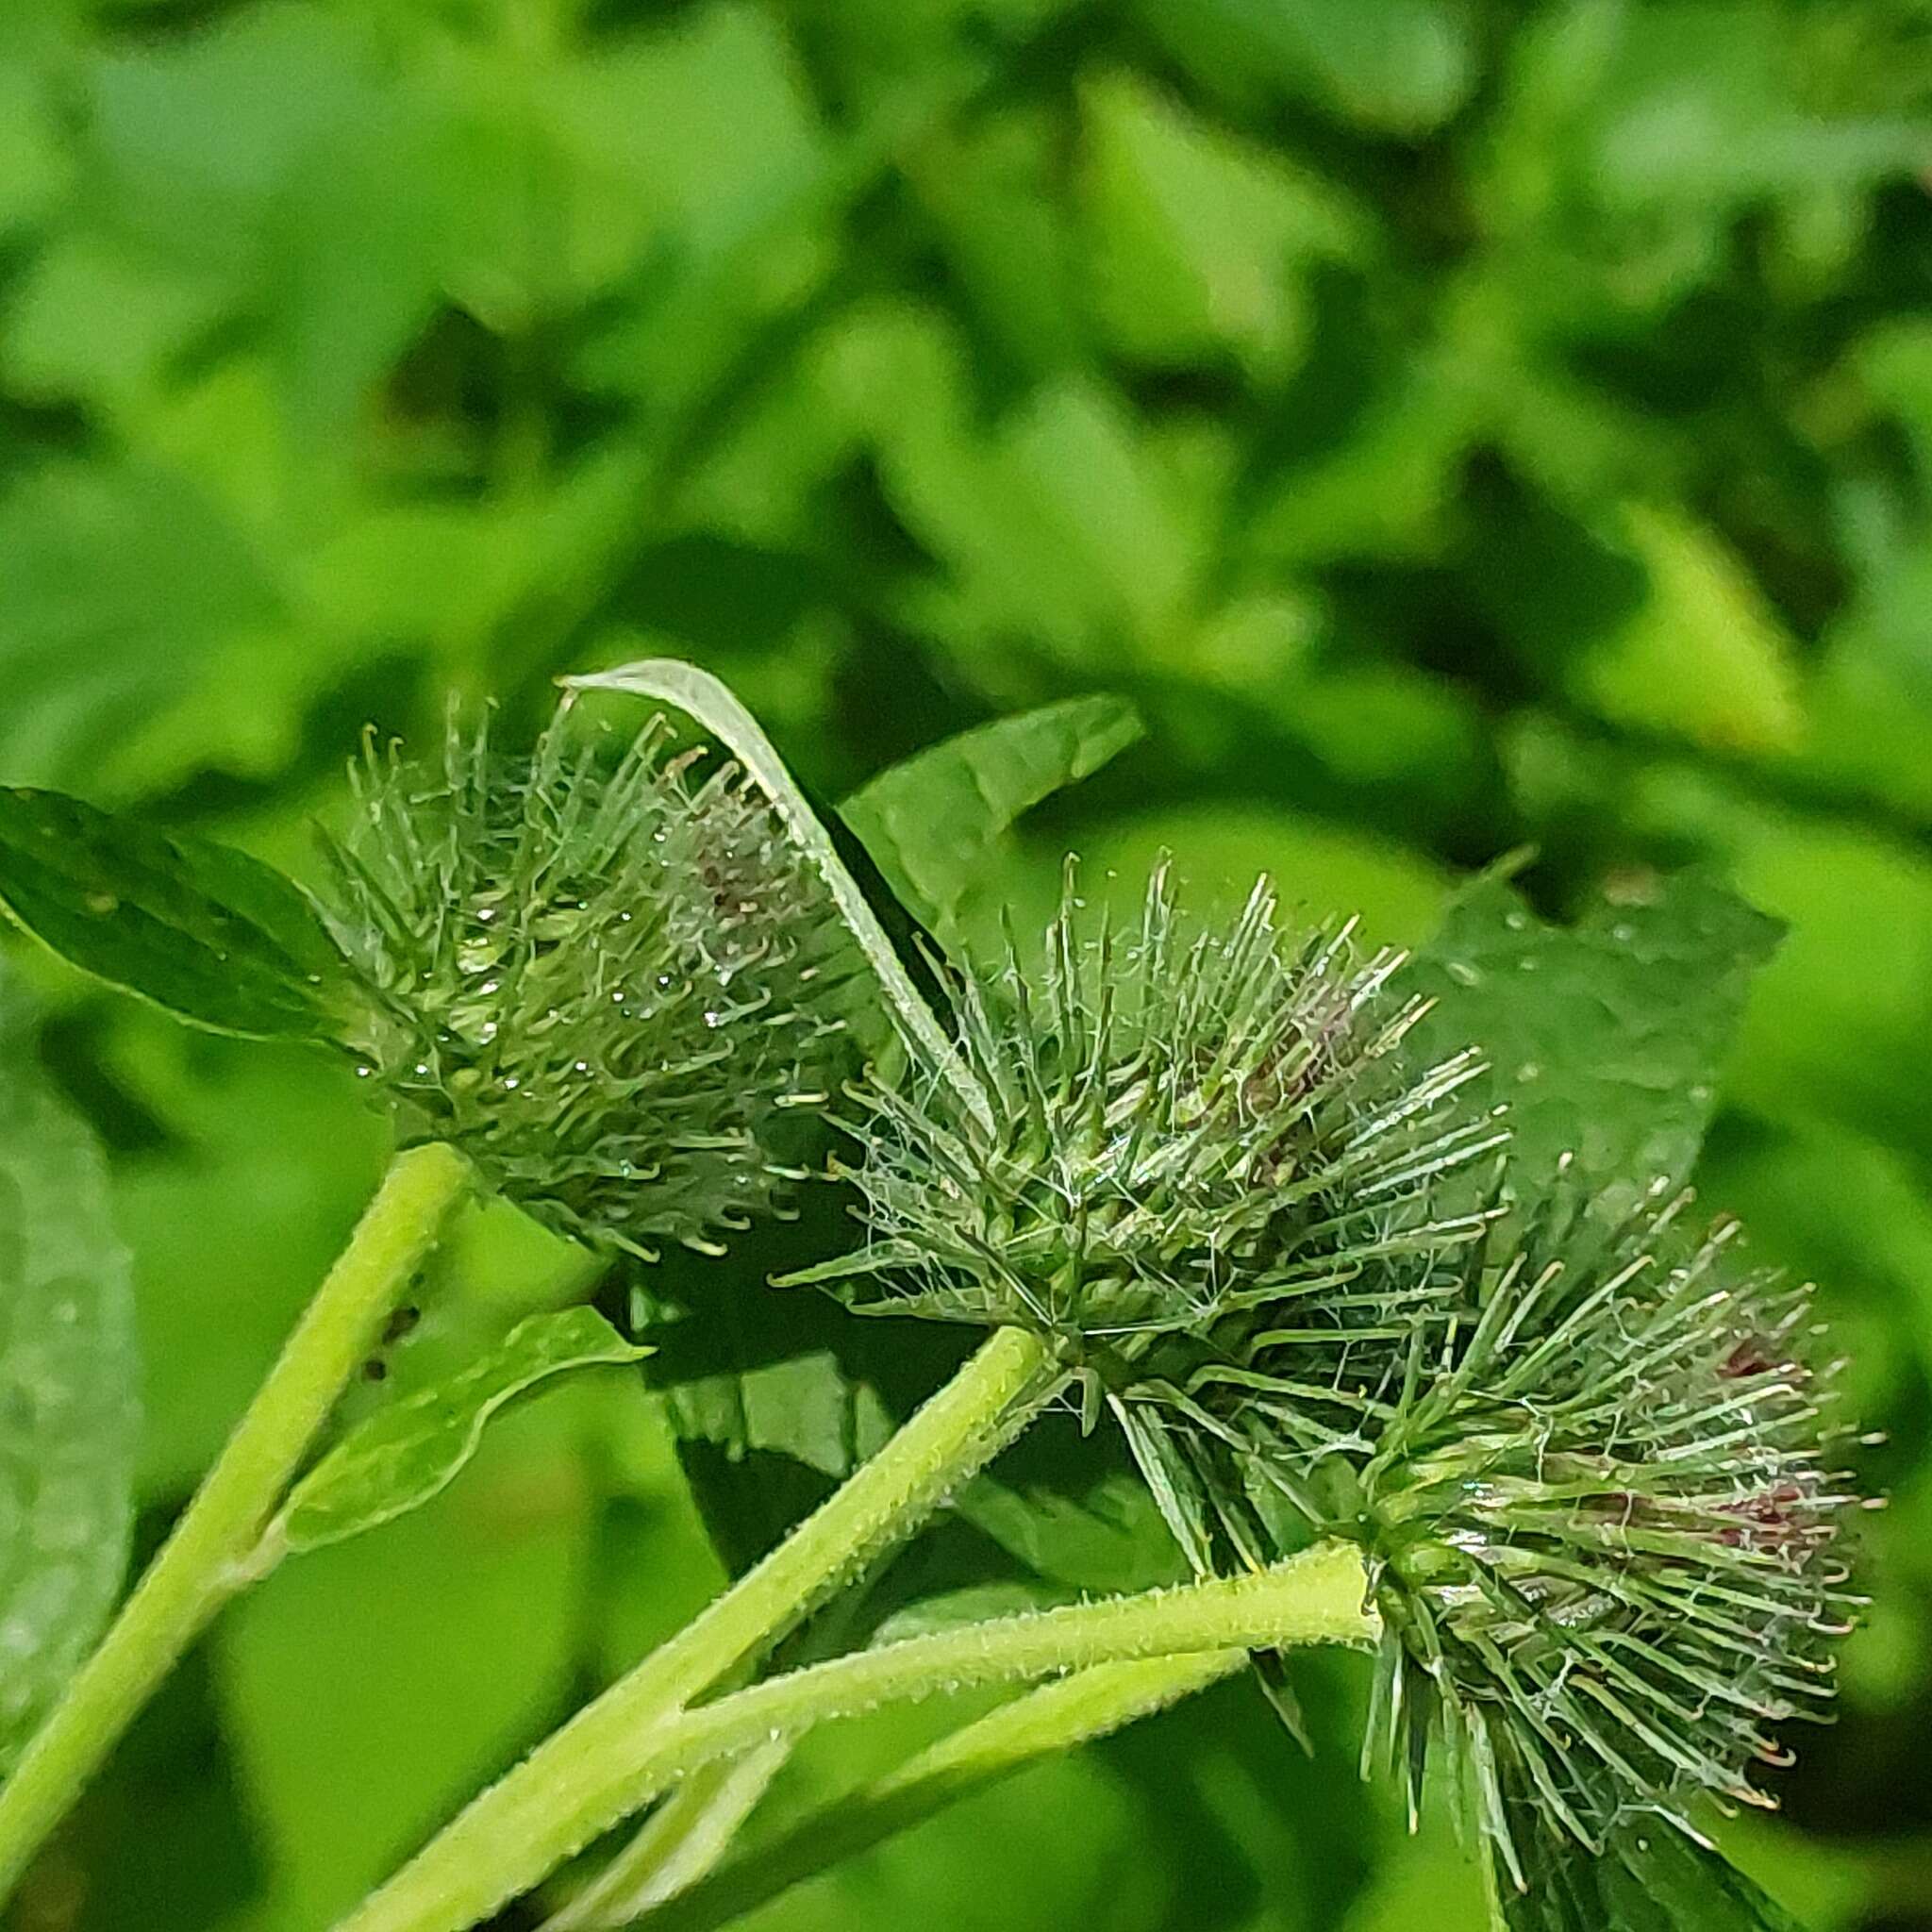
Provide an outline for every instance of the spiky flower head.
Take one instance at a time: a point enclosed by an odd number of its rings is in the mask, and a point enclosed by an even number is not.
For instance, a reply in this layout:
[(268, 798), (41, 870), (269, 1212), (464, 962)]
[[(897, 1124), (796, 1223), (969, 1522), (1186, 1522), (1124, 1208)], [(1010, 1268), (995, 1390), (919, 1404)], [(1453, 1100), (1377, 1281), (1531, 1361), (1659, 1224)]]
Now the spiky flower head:
[(1385, 1631), (1366, 1755), (1400, 1769), (1415, 1814), (1431, 1741), (1447, 1751), (1487, 1851), (1508, 1887), (1524, 1889), (1563, 1843), (1597, 1855), (1634, 1819), (1694, 1833), (1691, 1800), (1764, 1805), (1754, 1773), (1786, 1760), (1777, 1726), (1825, 1711), (1831, 1689), (1830, 1644), (1851, 1607), (1833, 1544), (1849, 1494), (1827, 1462), (1840, 1433), (1824, 1417), (1829, 1373), (1806, 1365), (1813, 1336), (1808, 1291), (1733, 1263), (1731, 1225), (1692, 1243), (1675, 1229), (1686, 1197), (1653, 1195), (1621, 1226), (1593, 1216), (1560, 1190), (1540, 1213), (1500, 1221), (1484, 1241), (1450, 1258), (1454, 1291), (1414, 1333), (1404, 1376), (1364, 1406), (1362, 1440), (1307, 1450), (1257, 1412), (1263, 1378), (1213, 1418), (1223, 1440), (1242, 1445), (1224, 1461), (1223, 1491), (1291, 1505), (1288, 1537), (1340, 1534), (1360, 1540)]
[(1069, 1362), (1111, 1381), (1108, 1367), (1168, 1334), (1201, 1327), (1254, 1303), (1334, 1310), (1375, 1257), (1430, 1247), (1472, 1230), (1468, 1217), (1438, 1220), (1427, 1207), (1431, 1178), (1501, 1139), (1498, 1122), (1452, 1104), (1478, 1066), (1470, 1055), (1415, 1074), (1400, 1050), (1423, 1007), (1389, 992), (1401, 956), (1357, 957), (1349, 928), (1297, 937), (1276, 926), (1274, 895), (1264, 880), (1232, 924), (1188, 926), (1164, 869), (1152, 879), (1138, 924), (1084, 938), (1073, 888), (1047, 934), (1043, 968), (1029, 974), (1011, 941), (995, 970), (962, 972), (949, 988), (964, 1082), (919, 1066), (902, 1086), (873, 1085), (851, 1129), (861, 1150), (855, 1173), (870, 1239), (853, 1255), (799, 1277), (833, 1285), (863, 1309), (1035, 1330)]
[(634, 739), (586, 726), (566, 709), (528, 757), (506, 757), (491, 745), (487, 720), (471, 729), (453, 718), (439, 759), (425, 765), (370, 743), (353, 775), (358, 815), (348, 838), (328, 847), (334, 884), (325, 909), (338, 942), (365, 986), (372, 1013), (360, 1066), (411, 1132), (458, 1143), (496, 1189), (566, 1235), (650, 1256), (667, 1239), (709, 1252), (753, 1212), (776, 1208), (795, 1178), (796, 1112), (819, 1106), (838, 1080), (845, 956), (827, 902), (762, 798), (728, 765), (707, 765), (699, 752), (674, 755), (661, 719)]

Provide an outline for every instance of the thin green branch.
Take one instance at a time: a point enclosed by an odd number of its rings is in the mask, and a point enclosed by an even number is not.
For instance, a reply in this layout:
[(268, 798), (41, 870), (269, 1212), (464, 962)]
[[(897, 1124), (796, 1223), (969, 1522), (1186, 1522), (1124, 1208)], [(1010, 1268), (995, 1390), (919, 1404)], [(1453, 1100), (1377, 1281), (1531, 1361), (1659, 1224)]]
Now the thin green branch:
[(595, 1928), (625, 1925), (664, 1904), (709, 1888), (707, 1881), (791, 1753), (790, 1743), (782, 1739), (741, 1757), (707, 1765), (673, 1789), (631, 1841), (588, 1886), (546, 1922), (541, 1932), (595, 1932)]
[(1260, 1572), (974, 1624), (856, 1654), (780, 1676), (643, 1729), (601, 1726), (551, 1740), (542, 1776), (526, 1776), (535, 1759), (478, 1799), (414, 1860), (341, 1925), (338, 1932), (461, 1932), (496, 1911), (661, 1791), (703, 1766), (888, 1703), (985, 1685), (1025, 1682), (1116, 1662), (1205, 1652), (1373, 1641), (1378, 1630), (1357, 1545), (1338, 1541), (1318, 1546)]
[(586, 1891), (587, 1914), (573, 1923), (586, 1928), (629, 1927), (631, 1932), (718, 1932), (813, 1876), (818, 1876), (1033, 1764), (1125, 1727), (1227, 1677), (1248, 1661), (1247, 1651), (1227, 1649), (1097, 1666), (1037, 1689), (953, 1733), (874, 1783), (824, 1806), (774, 1839), (750, 1846), (707, 1875), (657, 1903), (641, 1898), (627, 1914), (608, 1908), (613, 1893), (601, 1890), (606, 1910)]

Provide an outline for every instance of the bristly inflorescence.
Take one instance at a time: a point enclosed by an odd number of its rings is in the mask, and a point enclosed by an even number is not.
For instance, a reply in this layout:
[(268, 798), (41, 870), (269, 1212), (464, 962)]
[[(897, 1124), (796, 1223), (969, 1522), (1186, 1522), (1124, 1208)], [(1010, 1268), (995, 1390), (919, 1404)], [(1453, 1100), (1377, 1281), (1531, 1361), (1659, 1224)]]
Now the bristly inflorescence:
[(1400, 1386), (1381, 1391), (1364, 1444), (1292, 1454), (1251, 1401), (1222, 1405), (1217, 1426), (1241, 1449), (1224, 1464), (1225, 1490), (1291, 1498), (1305, 1532), (1359, 1538), (1386, 1631), (1367, 1757), (1397, 1766), (1418, 1808), (1430, 1740), (1445, 1746), (1504, 1884), (1524, 1889), (1564, 1843), (1596, 1854), (1635, 1820), (1693, 1831), (1690, 1800), (1763, 1804), (1753, 1771), (1785, 1761), (1778, 1725), (1825, 1712), (1831, 1689), (1830, 1643), (1853, 1606), (1833, 1541), (1851, 1494), (1827, 1463), (1840, 1434), (1824, 1415), (1831, 1371), (1808, 1368), (1809, 1291), (1735, 1265), (1728, 1225), (1693, 1243), (1674, 1228), (1686, 1198), (1655, 1194), (1622, 1226), (1608, 1226), (1559, 1189), (1538, 1212), (1513, 1215), (1458, 1257), (1448, 1318), (1417, 1327)]
[(950, 987), (957, 1042), (985, 1109), (963, 1104), (958, 1086), (925, 1074), (862, 1091), (855, 1174), (869, 1239), (855, 1254), (799, 1277), (831, 1285), (865, 1310), (1032, 1329), (1104, 1385), (1162, 1338), (1207, 1328), (1250, 1306), (1297, 1304), (1311, 1328), (1385, 1330), (1374, 1263), (1471, 1236), (1477, 1219), (1434, 1212), (1432, 1180), (1501, 1141), (1499, 1122), (1456, 1105), (1479, 1065), (1467, 1054), (1417, 1074), (1401, 1049), (1423, 1007), (1390, 993), (1400, 955), (1357, 958), (1349, 929), (1294, 937), (1276, 927), (1274, 896), (1264, 880), (1231, 924), (1189, 926), (1163, 870), (1151, 883), (1138, 924), (1083, 940), (1073, 889), (1048, 933), (1042, 970), (1026, 974), (1012, 944), (995, 971), (961, 973)]
[(797, 1112), (818, 1108), (842, 1075), (841, 1010), (848, 967), (837, 920), (766, 804), (729, 765), (705, 766), (698, 752), (672, 755), (661, 721), (632, 741), (585, 727), (566, 709), (527, 758), (498, 754), (484, 724), (467, 729), (453, 718), (439, 761), (418, 765), (371, 744), (353, 774), (358, 813), (350, 837), (331, 845), (330, 926), (365, 988), (372, 1021), (357, 1045), (363, 1068), (412, 1131), (450, 1140), (468, 1153), (492, 1186), (567, 1235), (651, 1256), (666, 1239), (708, 1251), (754, 1212), (778, 1207), (797, 1170)]

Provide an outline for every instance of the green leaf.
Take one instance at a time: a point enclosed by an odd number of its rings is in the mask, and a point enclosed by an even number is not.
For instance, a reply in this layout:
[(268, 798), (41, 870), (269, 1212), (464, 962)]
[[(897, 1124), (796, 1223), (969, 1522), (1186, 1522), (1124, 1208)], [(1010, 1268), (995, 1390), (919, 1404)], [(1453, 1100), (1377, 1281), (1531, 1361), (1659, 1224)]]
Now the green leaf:
[(1225, 344), (1260, 376), (1289, 366), (1302, 347), (1310, 318), (1296, 269), (1318, 258), (1356, 261), (1368, 253), (1374, 231), (1345, 194), (1285, 160), (1179, 111), (1168, 97), (1138, 80), (1111, 75), (1085, 85), (1080, 103), (1087, 160), (1083, 187), (1091, 238), (1095, 302), (1109, 337), (1127, 355), (1157, 364), (1185, 365)]
[[(219, 726), (192, 747), (168, 746), (184, 712), (217, 677), (231, 647), (278, 621), (276, 592), (243, 527), (222, 502), (220, 486), (156, 461), (51, 461), (25, 470), (0, 499), (0, 776), (13, 782), (79, 785), (116, 797), (142, 782), (179, 783), (207, 762), (226, 767), (239, 720), (255, 732), (257, 693), (230, 689), (205, 715)], [(42, 327), (72, 357), (91, 334), (112, 334), (125, 354), (150, 333), (164, 333), (153, 359), (170, 361), (211, 321), (206, 306), (144, 275), (92, 277), (86, 289), (60, 298)], [(17, 340), (25, 318), (8, 304), (0, 354), (9, 371), (33, 353)], [(43, 403), (64, 402), (61, 383), (27, 383)], [(239, 457), (232, 438), (224, 450), (232, 464)]]
[(1132, 705), (1117, 696), (1101, 695), (1066, 701), (995, 722), (929, 747), (878, 775), (842, 804), (840, 812), (913, 915), (936, 928), (945, 928), (1000, 836), (1024, 813), (1054, 792), (1091, 774), (1143, 736), (1144, 726)]
[(559, 1715), (577, 1683), (597, 1557), (598, 1513), (582, 1409), (568, 1385), (557, 1401), (529, 1405), (491, 1430), (477, 1457), (445, 1496), (374, 1536), (317, 1551), (244, 1593), (215, 1631), (211, 1650), (226, 1749), (213, 1758), (241, 1788), (251, 1822), (255, 1897), (235, 1924), (251, 1932), (308, 1932), (335, 1922)]
[(1185, 64), (1272, 101), (1284, 92), (1364, 132), (1413, 138), (1447, 121), (1479, 82), (1479, 43), (1470, 10), (1441, 0), (1382, 0), (1366, 7), (1350, 0), (1303, 0), (1292, 8), (1269, 4), (1269, 0), (1201, 0), (1187, 8), (1145, 7), (1147, 24)]
[(1577, 696), (1609, 720), (1666, 733), (1679, 733), (1718, 751), (1790, 751), (1805, 737), (1796, 647), (1747, 567), (1718, 537), (1688, 517), (1631, 505), (1614, 524), (1614, 541), (1642, 568), (1648, 591), (1639, 609), (1605, 629), (1573, 669)]
[(1625, 1825), (1602, 1855), (1530, 1827), (1524, 1832), (1526, 1890), (1519, 1892), (1503, 1874), (1494, 1877), (1495, 1921), (1502, 1932), (1600, 1932), (1612, 1925), (1622, 1932), (1805, 1932), (1801, 1924), (1717, 1853), (1695, 1842), (1664, 1820), (1651, 1819)]
[(344, 996), (348, 983), (341, 958), (304, 892), (277, 872), (234, 848), (165, 833), (133, 816), (104, 812), (62, 793), (0, 788), (0, 904), (27, 930), (80, 969), (209, 1029), (259, 1039), (328, 1040), (339, 1034), (330, 1003)]
[(475, 1454), (490, 1420), (515, 1398), (554, 1375), (582, 1367), (634, 1362), (652, 1352), (624, 1341), (595, 1309), (580, 1307), (528, 1318), (512, 1329), (498, 1349), (446, 1383), (404, 1399), (363, 1422), (295, 1488), (278, 1521), (279, 1541), (297, 1553), (345, 1541), (420, 1507), (445, 1490)]
[[(1035, 1480), (1015, 1473), (1010, 1480), (982, 1474), (964, 1489), (955, 1505), (962, 1516), (1041, 1578), (1086, 1591), (1117, 1594), (1183, 1581), (1190, 1572), (1181, 1551), (1143, 1479), (1122, 1469), (1098, 1474), (1052, 1466), (1087, 1460), (1062, 1439), (1044, 1448), (1033, 1441), (1021, 1445), (1019, 1460), (1037, 1465)], [(1102, 1455), (1112, 1447), (1110, 1436), (1100, 1444)]]
[(131, 1524), (138, 1374), (128, 1259), (109, 1225), (105, 1164), (89, 1130), (34, 1076), (25, 1017), (0, 980), (0, 1768), (9, 1761), (97, 1635), (122, 1581)]
[(710, 1443), (735, 1460), (754, 1451), (784, 1455), (834, 1480), (841, 1480), (885, 1443), (894, 1426), (875, 1390), (868, 1383), (848, 1378), (831, 1350), (796, 1355), (746, 1369), (683, 1383), (667, 1391), (668, 1414), (680, 1441)]
[(1421, 1056), (1441, 1056), (1474, 1044), (1490, 1063), (1476, 1096), (1510, 1109), (1513, 1165), (1535, 1184), (1545, 1180), (1567, 1155), (1579, 1185), (1605, 1195), (1611, 1210), (1658, 1175), (1680, 1180), (1689, 1173), (1713, 1110), (1716, 1080), (1738, 1024), (1753, 973), (1770, 957), (1782, 928), (1710, 878), (1688, 874), (1666, 881), (1640, 904), (1596, 906), (1573, 928), (1551, 927), (1534, 917), (1503, 876), (1485, 875), (1457, 896), (1438, 936), (1412, 968), (1414, 986), (1439, 1002), (1417, 1034)]

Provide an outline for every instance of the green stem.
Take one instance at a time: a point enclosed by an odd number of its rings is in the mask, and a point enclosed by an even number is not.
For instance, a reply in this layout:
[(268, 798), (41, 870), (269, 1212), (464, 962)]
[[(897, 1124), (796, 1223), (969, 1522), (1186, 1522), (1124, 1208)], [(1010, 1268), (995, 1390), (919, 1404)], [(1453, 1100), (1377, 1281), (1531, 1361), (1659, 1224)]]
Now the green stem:
[(790, 1744), (781, 1739), (735, 1758), (719, 1759), (692, 1774), (669, 1792), (636, 1837), (592, 1882), (544, 1923), (540, 1932), (592, 1932), (592, 1928), (625, 1925), (655, 1908), (711, 1888), (706, 1882), (791, 1754)]
[[(579, 1766), (626, 1750), (658, 1723), (766, 1652), (883, 1552), (901, 1542), (1036, 1416), (1066, 1383), (1066, 1373), (1042, 1342), (1020, 1329), (997, 1330), (941, 1390), (932, 1397), (811, 1516), (694, 1620), (576, 1715), (476, 1801), (424, 1856), (427, 1857), (475, 1816), (517, 1820), (570, 1788)], [(516, 1866), (507, 1881), (520, 1890), (537, 1883), (560, 1861), (534, 1843), (521, 1859), (515, 1826), (491, 1826), (498, 1856)], [(572, 1850), (628, 1814), (621, 1809), (601, 1821)]]
[(1243, 1650), (1224, 1649), (1095, 1666), (1037, 1689), (949, 1735), (873, 1784), (819, 1808), (775, 1839), (758, 1844), (679, 1891), (659, 1890), (660, 1903), (630, 1893), (627, 1912), (607, 1892), (605, 1907), (572, 1922), (586, 1927), (631, 1927), (633, 1932), (717, 1932), (786, 1892), (1049, 1756), (1104, 1737), (1227, 1677), (1249, 1660)]
[(468, 1164), (450, 1147), (430, 1144), (398, 1156), (344, 1251), (327, 1275), (208, 1474), (93, 1655), (78, 1673), (0, 1791), (0, 1902), (8, 1896), (39, 1849), (158, 1685), (224, 1603), (250, 1579), (247, 1560), (303, 1457), (471, 1185)]
[(1376, 1630), (1359, 1550), (1352, 1543), (1331, 1541), (1258, 1573), (982, 1623), (873, 1649), (782, 1675), (643, 1728), (566, 1729), (522, 1770), (548, 1757), (540, 1778), (514, 1774), (479, 1798), (414, 1860), (338, 1927), (338, 1932), (463, 1932), (527, 1890), (612, 1825), (701, 1766), (888, 1703), (983, 1685), (1027, 1681), (1117, 1662), (1201, 1652), (1371, 1641)]

